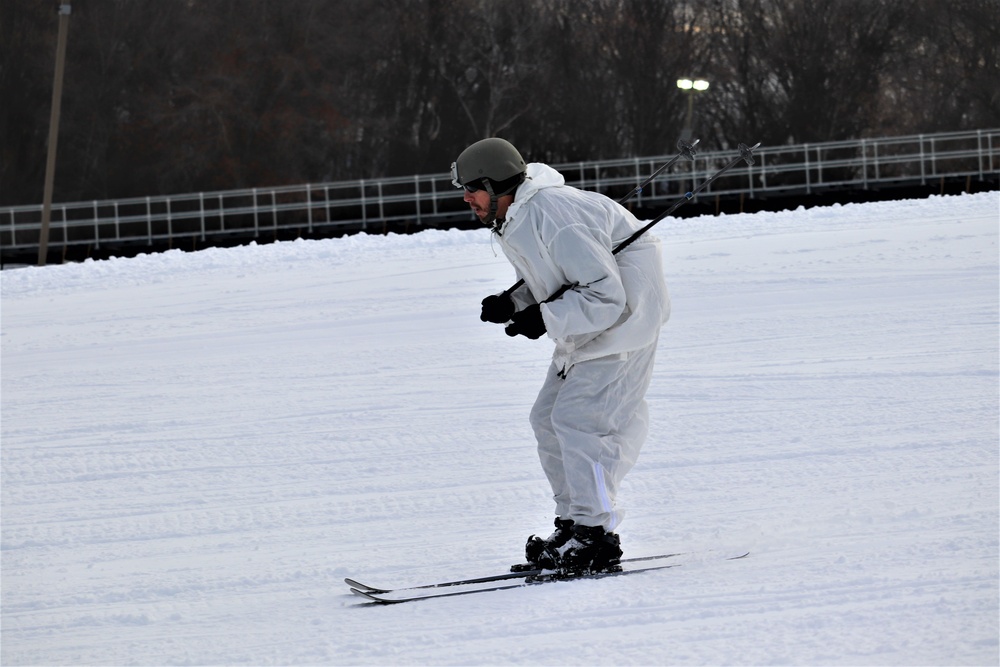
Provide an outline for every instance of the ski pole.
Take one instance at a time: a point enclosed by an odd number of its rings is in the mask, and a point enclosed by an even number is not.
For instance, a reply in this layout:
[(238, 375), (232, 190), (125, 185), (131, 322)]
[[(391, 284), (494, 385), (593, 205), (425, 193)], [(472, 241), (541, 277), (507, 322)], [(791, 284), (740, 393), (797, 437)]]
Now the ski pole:
[[(736, 157), (693, 190), (684, 194), (670, 207), (613, 249), (612, 254), (617, 254), (662, 220), (669, 216), (730, 169), (741, 161), (745, 161), (749, 165), (755, 164), (753, 151), (760, 146), (760, 141), (750, 148), (741, 142), (738, 147), (741, 154)], [(567, 291), (578, 285), (565, 285), (542, 303), (548, 303), (560, 297)]]
[[(686, 157), (694, 162), (695, 156), (695, 146), (699, 143), (700, 139), (695, 139), (693, 143), (689, 144), (681, 138), (677, 143), (678, 152), (667, 162), (662, 165), (658, 168), (647, 178), (626, 195), (617, 201), (618, 204), (624, 204), (634, 196), (642, 191), (644, 187), (654, 180), (658, 175), (676, 163), (680, 157)], [(513, 292), (524, 284), (523, 278), (502, 293), (503, 295), (510, 296)]]
[(749, 165), (755, 164), (752, 151), (761, 146), (759, 142), (750, 148), (741, 142), (738, 147), (741, 154), (703, 182), (694, 190), (686, 193), (668, 209), (662, 213), (615, 248), (611, 254), (616, 254), (622, 250), (659, 222), (670, 215), (693, 198), (701, 191), (742, 160)]

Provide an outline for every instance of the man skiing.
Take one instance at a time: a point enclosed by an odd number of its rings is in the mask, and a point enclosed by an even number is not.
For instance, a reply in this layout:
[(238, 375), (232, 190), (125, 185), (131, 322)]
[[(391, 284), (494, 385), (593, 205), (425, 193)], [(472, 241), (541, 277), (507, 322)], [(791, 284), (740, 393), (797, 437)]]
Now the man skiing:
[(556, 342), (553, 359), (530, 416), (542, 466), (551, 486), (556, 504), (555, 531), (546, 539), (531, 535), (526, 544), (527, 567), (559, 570), (566, 574), (616, 571), (622, 554), (619, 537), (613, 532), (622, 517), (614, 502), (621, 481), (634, 464), (648, 431), (648, 410), (644, 397), (650, 382), (660, 328), (668, 320), (670, 307), (658, 240), (646, 234), (615, 255), (613, 249), (643, 226), (627, 209), (603, 195), (566, 186), (562, 174), (542, 163), (526, 164), (514, 145), (502, 139), (489, 137), (466, 148), (451, 167), (454, 185), (465, 188), (464, 199), (478, 218), (491, 229), (523, 285), (516, 290), (486, 297), (482, 302), (481, 320), (506, 325), (506, 334), (536, 339), (546, 334)]

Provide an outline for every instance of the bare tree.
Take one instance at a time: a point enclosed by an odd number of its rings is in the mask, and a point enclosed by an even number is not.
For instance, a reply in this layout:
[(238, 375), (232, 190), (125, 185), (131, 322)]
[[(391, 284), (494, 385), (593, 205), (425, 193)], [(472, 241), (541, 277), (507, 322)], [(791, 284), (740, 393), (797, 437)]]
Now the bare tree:
[(541, 63), (538, 58), (537, 23), (531, 15), (533, 4), (528, 0), (515, 0), (499, 3), (488, 0), (478, 0), (464, 4), (464, 12), (474, 29), (464, 34), (460, 49), (449, 58), (442, 58), (439, 63), (439, 73), (452, 87), (475, 137), (480, 138), (495, 136), (507, 130), (520, 117), (532, 110), (537, 91), (534, 86)]
[(881, 84), (897, 38), (899, 24), (909, 3), (896, 0), (717, 0), (715, 8), (715, 27), (719, 49), (734, 77), (728, 85), (733, 108), (719, 109), (719, 123), (727, 135), (753, 134), (770, 143), (824, 141), (860, 136), (867, 130), (867, 120), (878, 106)]
[(882, 89), (883, 107), (874, 122), (879, 133), (919, 132), (994, 126), (1000, 117), (1000, 32), (996, 18), (1000, 10), (999, 0), (925, 0), (914, 7), (903, 20), (900, 43)]

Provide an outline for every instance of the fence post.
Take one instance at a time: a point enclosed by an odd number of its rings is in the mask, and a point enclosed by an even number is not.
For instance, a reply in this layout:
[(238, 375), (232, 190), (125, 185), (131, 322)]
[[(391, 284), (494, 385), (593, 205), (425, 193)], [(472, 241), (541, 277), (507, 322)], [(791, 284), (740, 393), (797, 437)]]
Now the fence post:
[(935, 138), (931, 135), (930, 140), (931, 166), (932, 174), (934, 177), (938, 174), (937, 170), (936, 159), (937, 159)]
[(993, 160), (993, 140), (995, 135), (991, 132), (987, 138), (987, 147), (989, 158), (989, 163), (987, 169), (988, 173), (994, 171)]
[(867, 168), (867, 146), (866, 141), (863, 137), (860, 142), (861, 152), (862, 174), (862, 184), (864, 189), (868, 191)]
[(309, 234), (312, 235), (313, 225), (311, 189), (311, 183), (306, 183), (306, 195), (307, 217), (307, 229)]
[(879, 143), (876, 139), (876, 141), (873, 145), (873, 157), (875, 168), (875, 180), (877, 184), (880, 179), (880, 166), (879, 147)]
[(925, 160), (924, 152), (924, 148), (923, 133), (918, 135), (919, 148), (920, 162), (921, 182), (921, 186), (926, 185)]
[(416, 221), (418, 226), (422, 225), (421, 210), (419, 176), (414, 174), (414, 198), (416, 209)]
[(278, 221), (277, 212), (278, 214), (276, 199), (276, 193), (274, 189), (270, 190), (272, 202), (271, 208), (272, 212), (272, 233), (276, 238), (278, 231)]
[(367, 216), (365, 196), (365, 180), (361, 178), (359, 188), (360, 186), (360, 198), (362, 214), (362, 230), (367, 230)]
[(257, 194), (258, 190), (255, 186), (252, 190), (252, 205), (254, 228), (254, 237), (255, 239), (259, 237), (258, 203)]
[(330, 208), (329, 185), (325, 183), (324, 188), (324, 194), (326, 214), (326, 220), (325, 220), (328, 225), (332, 222)]
[(67, 206), (64, 203), (61, 208), (62, 215), (61, 218), (63, 233), (63, 259), (65, 260), (66, 251), (69, 245), (68, 238)]
[(977, 158), (979, 175), (979, 179), (983, 181), (983, 157), (982, 134), (982, 130), (977, 130)]
[(812, 195), (812, 165), (809, 161), (809, 144), (802, 144), (802, 153), (806, 168), (806, 195)]

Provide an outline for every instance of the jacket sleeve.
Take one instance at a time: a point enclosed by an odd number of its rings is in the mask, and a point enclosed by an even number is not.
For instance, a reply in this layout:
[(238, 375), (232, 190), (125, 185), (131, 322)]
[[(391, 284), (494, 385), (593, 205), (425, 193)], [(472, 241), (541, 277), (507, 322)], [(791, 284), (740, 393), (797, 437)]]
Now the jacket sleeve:
[(548, 254), (558, 275), (561, 274), (566, 284), (574, 286), (557, 299), (542, 305), (542, 315), (549, 335), (555, 338), (603, 332), (617, 323), (626, 309), (626, 294), (612, 249), (610, 236), (602, 230), (606, 225), (574, 222), (560, 225), (552, 238), (546, 243)]

